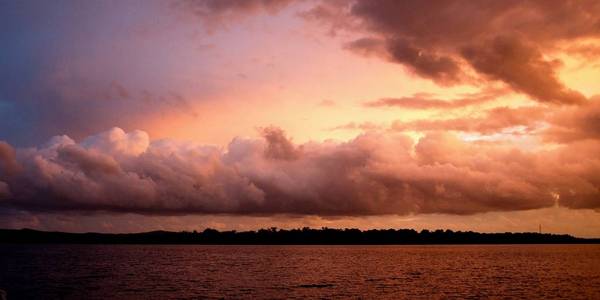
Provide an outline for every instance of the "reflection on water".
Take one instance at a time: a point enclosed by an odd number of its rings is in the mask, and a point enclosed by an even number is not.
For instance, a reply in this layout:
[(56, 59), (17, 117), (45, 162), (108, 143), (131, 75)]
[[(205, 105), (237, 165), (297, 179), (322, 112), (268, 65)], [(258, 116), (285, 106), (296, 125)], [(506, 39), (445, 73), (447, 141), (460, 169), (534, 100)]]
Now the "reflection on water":
[(6, 291), (8, 299), (127, 299), (244, 298), (358, 298), (426, 299), (439, 298), (545, 298), (600, 299), (600, 245), (530, 245), (462, 246), (227, 246), (83, 245), (0, 245), (0, 289)]

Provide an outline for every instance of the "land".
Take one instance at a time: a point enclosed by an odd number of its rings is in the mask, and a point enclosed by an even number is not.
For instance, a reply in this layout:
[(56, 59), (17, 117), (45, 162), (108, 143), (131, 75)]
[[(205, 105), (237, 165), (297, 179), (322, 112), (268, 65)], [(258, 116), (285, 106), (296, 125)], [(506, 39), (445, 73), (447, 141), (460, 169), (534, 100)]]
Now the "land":
[(419, 232), (411, 229), (362, 230), (356, 229), (334, 229), (328, 228), (314, 229), (308, 228), (285, 230), (286, 229), (269, 228), (256, 231), (219, 231), (212, 229), (206, 229), (200, 232), (195, 231), (191, 232), (185, 231), (180, 232), (158, 231), (139, 233), (73, 233), (40, 231), (29, 229), (0, 229), (0, 243), (47, 243), (70, 244), (183, 244), (264, 245), (270, 244), (277, 245), (385, 245), (430, 244), (590, 244), (600, 244), (600, 239), (591, 239), (579, 238), (569, 235), (545, 234), (528, 232), (522, 233), (485, 233), (444, 230), (423, 230)]

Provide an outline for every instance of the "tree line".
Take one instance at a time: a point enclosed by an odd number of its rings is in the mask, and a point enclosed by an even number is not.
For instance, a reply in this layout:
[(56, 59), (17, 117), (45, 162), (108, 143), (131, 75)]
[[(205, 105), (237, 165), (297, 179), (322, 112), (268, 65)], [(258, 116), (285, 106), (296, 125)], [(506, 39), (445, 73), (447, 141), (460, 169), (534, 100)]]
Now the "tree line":
[(269, 244), (280, 245), (292, 245), (296, 244), (313, 245), (390, 245), (413, 244), (535, 244), (600, 243), (600, 239), (586, 239), (574, 237), (570, 235), (544, 234), (530, 232), (514, 233), (509, 232), (501, 233), (482, 233), (467, 231), (437, 230), (433, 231), (425, 230), (418, 231), (411, 229), (381, 229), (361, 230), (352, 228), (340, 229), (327, 228), (315, 229), (306, 227), (299, 229), (278, 229), (274, 227), (253, 231), (220, 231), (209, 228), (202, 231), (183, 231), (179, 232), (157, 231), (138, 233), (78, 233), (50, 232), (27, 229), (16, 230), (6, 229), (0, 230), (0, 243), (62, 243), (85, 244), (216, 244), (265, 245)]

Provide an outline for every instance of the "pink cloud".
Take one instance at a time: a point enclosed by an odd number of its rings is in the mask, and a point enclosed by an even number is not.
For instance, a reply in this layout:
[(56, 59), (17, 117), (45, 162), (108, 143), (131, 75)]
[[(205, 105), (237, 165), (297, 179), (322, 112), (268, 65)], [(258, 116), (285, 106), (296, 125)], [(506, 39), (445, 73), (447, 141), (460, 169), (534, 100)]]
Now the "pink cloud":
[[(346, 216), (423, 213), (468, 214), (491, 211), (509, 211), (550, 207), (556, 203), (571, 208), (600, 208), (600, 162), (597, 157), (600, 145), (596, 140), (563, 145), (551, 151), (526, 151), (504, 144), (466, 142), (449, 133), (430, 133), (416, 142), (401, 134), (365, 134), (345, 143), (310, 143), (295, 145), (277, 127), (263, 130), (263, 139), (236, 138), (224, 149), (212, 146), (182, 143), (166, 140), (152, 142), (140, 141), (145, 135), (139, 132), (125, 133), (118, 129), (92, 136), (78, 144), (61, 137), (40, 148), (17, 149), (17, 155), (4, 158), (4, 165), (18, 166), (19, 172), (12, 174), (3, 171), (0, 179), (12, 193), (3, 204), (33, 211), (94, 211), (131, 212), (162, 215), (177, 214), (208, 214), (269, 215), (282, 213), (299, 215)], [(118, 143), (110, 142), (115, 135), (123, 139)]]

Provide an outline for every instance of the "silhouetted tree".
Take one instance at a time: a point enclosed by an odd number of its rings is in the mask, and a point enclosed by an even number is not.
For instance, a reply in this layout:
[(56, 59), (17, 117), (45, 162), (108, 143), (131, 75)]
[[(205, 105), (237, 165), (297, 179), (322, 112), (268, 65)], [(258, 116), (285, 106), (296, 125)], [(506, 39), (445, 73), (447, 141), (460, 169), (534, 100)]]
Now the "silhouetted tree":
[(200, 232), (196, 231), (190, 232), (185, 231), (179, 232), (155, 231), (143, 233), (125, 234), (76, 233), (46, 232), (27, 229), (17, 230), (0, 230), (0, 243), (48, 243), (129, 244), (137, 243), (144, 244), (289, 244), (498, 244), (513, 243), (517, 244), (528, 243), (600, 243), (600, 239), (586, 239), (578, 238), (568, 235), (562, 235), (531, 233), (480, 233), (469, 231), (465, 232), (439, 229), (434, 231), (424, 230), (418, 232), (412, 229), (361, 230), (352, 228), (338, 229), (323, 227), (319, 229), (313, 229), (306, 227), (288, 230), (272, 227), (268, 229), (261, 229), (257, 231), (220, 231), (208, 228)]

